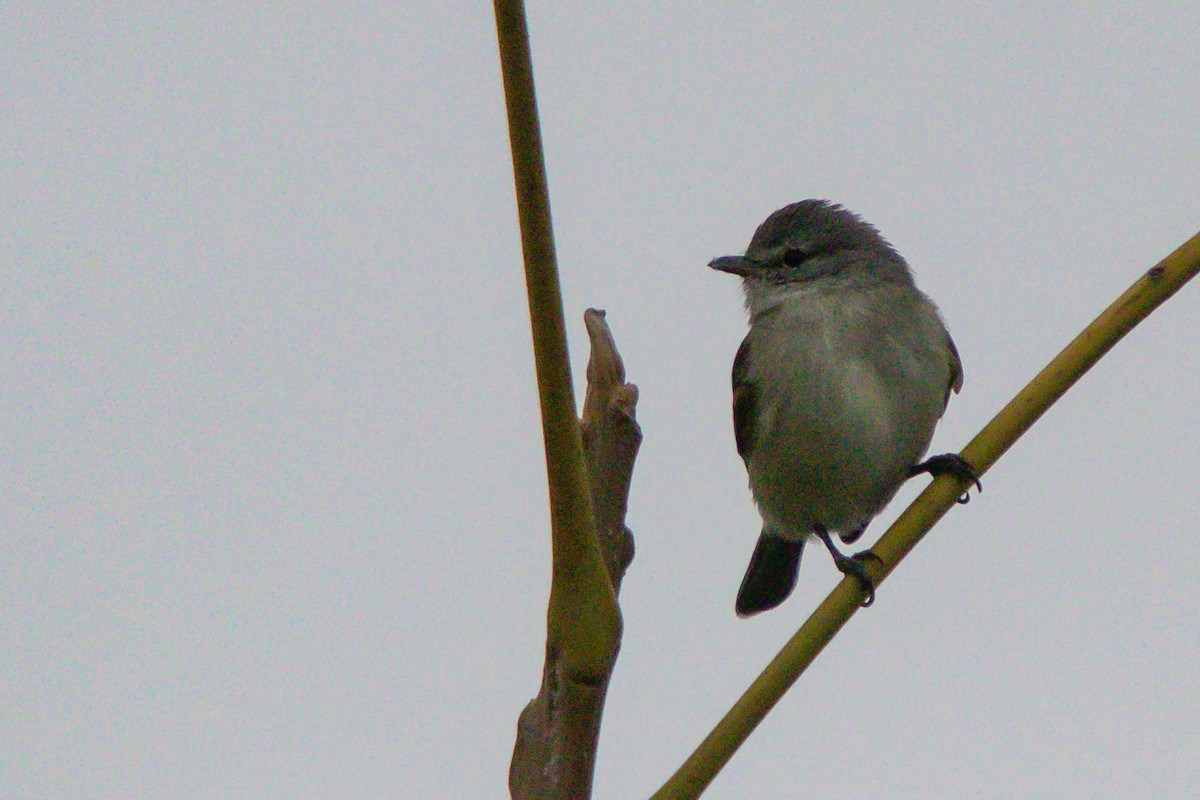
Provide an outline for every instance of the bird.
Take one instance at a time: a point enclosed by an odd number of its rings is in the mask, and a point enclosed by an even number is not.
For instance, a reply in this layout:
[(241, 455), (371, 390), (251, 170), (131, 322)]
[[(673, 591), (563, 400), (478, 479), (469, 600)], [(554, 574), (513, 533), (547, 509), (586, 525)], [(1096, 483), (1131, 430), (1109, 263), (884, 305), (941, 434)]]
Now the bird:
[(918, 474), (956, 474), (979, 485), (972, 466), (955, 453), (922, 460), (951, 395), (962, 390), (963, 370), (960, 356), (935, 304), (917, 288), (909, 265), (875, 227), (839, 204), (810, 198), (776, 210), (757, 228), (744, 255), (716, 257), (708, 267), (741, 277), (750, 327), (736, 354), (732, 372), (734, 435), (763, 525), (735, 602), (736, 615), (744, 618), (780, 605), (793, 591), (805, 542), (811, 537), (823, 542), (841, 573), (855, 576), (863, 586), (863, 606), (873, 603), (876, 588), (865, 565), (876, 556), (869, 551), (844, 555), (830, 538), (834, 533), (846, 544), (854, 543), (907, 479)]

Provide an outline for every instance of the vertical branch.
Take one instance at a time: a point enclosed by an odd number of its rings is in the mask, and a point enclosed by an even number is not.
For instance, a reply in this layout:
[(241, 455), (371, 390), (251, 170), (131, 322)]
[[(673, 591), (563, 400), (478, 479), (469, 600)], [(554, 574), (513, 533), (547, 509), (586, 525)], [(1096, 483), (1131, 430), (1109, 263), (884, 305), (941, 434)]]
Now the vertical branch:
[[(632, 540), (623, 522), (629, 478), (641, 433), (632, 419), (637, 390), (623, 383), (623, 369), (600, 313), (588, 312), (587, 323), (593, 346), (593, 362), (607, 360), (607, 366), (597, 368), (596, 395), (589, 386), (588, 463), (584, 462), (584, 442), (575, 408), (553, 239), (548, 192), (536, 106), (530, 49), (523, 5), (519, 0), (494, 0), (510, 137), (548, 474), (552, 545), (552, 578), (547, 621), (546, 659), (541, 692), (521, 714), (509, 781), (513, 798), (588, 798), (606, 688), (619, 650), (622, 623), (615, 595), (619, 578), (632, 557)], [(599, 512), (606, 555), (602, 555), (594, 502)], [(627, 470), (612, 465), (627, 456)]]
[(638, 391), (635, 385), (626, 383), (623, 363), (602, 311), (590, 309), (583, 315), (591, 346), (587, 374), (588, 384), (582, 420), (582, 437), (601, 553), (615, 592), (619, 591), (624, 574), (634, 555), (634, 540), (625, 523), (628, 497), (634, 463), (642, 438), (635, 416)]
[(621, 623), (614, 593), (600, 557), (582, 453), (582, 447), (571, 378), (551, 222), (548, 192), (537, 114), (527, 28), (521, 0), (496, 0), (495, 6), (512, 153), (549, 483), (553, 557), (551, 594), (548, 616), (550, 645), (560, 650), (570, 669), (583, 675), (598, 675), (606, 669), (619, 640)]
[[(607, 688), (617, 653), (614, 649), (608, 669), (591, 680), (567, 670), (560, 653), (548, 639), (542, 685), (538, 696), (521, 713), (509, 778), (510, 791), (514, 800), (544, 799), (583, 800), (590, 797), (595, 758)], [(636, 386), (624, 382), (624, 370), (602, 312), (590, 310), (584, 315), (593, 351), (588, 366), (588, 388), (582, 425), (584, 449), (598, 530), (600, 549), (615, 592), (633, 556), (633, 538), (624, 523), (630, 479), (642, 435), (634, 417), (638, 395)]]

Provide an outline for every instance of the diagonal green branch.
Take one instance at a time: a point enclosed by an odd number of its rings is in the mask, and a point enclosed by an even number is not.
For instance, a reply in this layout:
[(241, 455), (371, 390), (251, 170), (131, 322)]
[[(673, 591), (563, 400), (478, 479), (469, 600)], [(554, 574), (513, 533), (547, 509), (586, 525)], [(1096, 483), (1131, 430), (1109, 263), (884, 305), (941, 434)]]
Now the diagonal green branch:
[[(1200, 234), (1196, 235), (1140, 278), (1043, 369), (960, 453), (983, 475), (1041, 415), (1126, 334), (1200, 271)], [(653, 796), (653, 800), (681, 800), (698, 797), (752, 731), (856, 611), (864, 594), (858, 580), (850, 578), (843, 580), (809, 618), (668, 782)], [(952, 506), (966, 486), (961, 479), (946, 475), (934, 481), (900, 516), (873, 549), (881, 561), (872, 571), (877, 583), (883, 580)]]

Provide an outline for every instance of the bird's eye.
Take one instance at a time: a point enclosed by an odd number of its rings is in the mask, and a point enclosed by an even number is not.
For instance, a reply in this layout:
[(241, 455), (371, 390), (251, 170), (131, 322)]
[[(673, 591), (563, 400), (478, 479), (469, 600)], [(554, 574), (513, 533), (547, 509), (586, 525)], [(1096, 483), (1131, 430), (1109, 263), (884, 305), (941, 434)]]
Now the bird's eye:
[(808, 253), (800, 249), (790, 249), (785, 252), (783, 256), (783, 262), (786, 266), (793, 267), (797, 267), (808, 258)]

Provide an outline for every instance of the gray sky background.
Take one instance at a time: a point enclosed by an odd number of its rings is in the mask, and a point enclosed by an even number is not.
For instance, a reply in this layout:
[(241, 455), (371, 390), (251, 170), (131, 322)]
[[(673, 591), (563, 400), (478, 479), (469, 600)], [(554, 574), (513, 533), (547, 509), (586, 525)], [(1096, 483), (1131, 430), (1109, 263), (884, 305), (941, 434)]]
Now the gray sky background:
[[(11, 798), (503, 797), (517, 714), (539, 685), (549, 569), (546, 488), (491, 4), (406, 2), (373, 6), (4, 4), (0, 32), (0, 416), (0, 796)], [(737, 281), (705, 269), (712, 256), (740, 252), (768, 212), (805, 196), (836, 199), (875, 223), (912, 264), (922, 288), (938, 301), (965, 361), (966, 383), (940, 427), (933, 450), (957, 450), (1058, 350), (1142, 272), (1200, 229), (1200, 29), (1194, 4), (537, 3), (528, 5), (576, 380), (584, 373), (583, 309), (604, 307), (641, 398), (642, 447), (628, 517), (639, 548), (623, 590), (626, 636), (605, 716), (596, 797), (646, 797), (674, 770), (839, 578), (825, 556), (810, 551), (795, 596), (777, 611), (741, 622), (732, 603), (759, 528), (730, 428), (728, 370), (745, 325)], [(822, 796), (1127, 798), (1200, 796), (1200, 539), (1199, 287), (1191, 286), (1128, 338), (986, 476), (984, 495), (953, 511), (821, 657), (709, 789), (709, 798)], [(866, 534), (871, 543), (924, 482), (913, 482)]]

